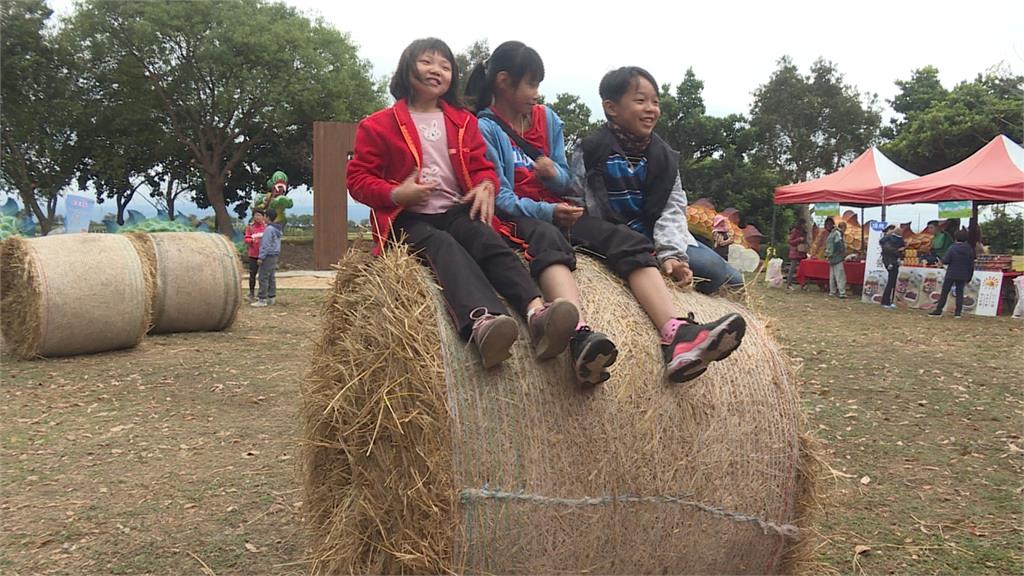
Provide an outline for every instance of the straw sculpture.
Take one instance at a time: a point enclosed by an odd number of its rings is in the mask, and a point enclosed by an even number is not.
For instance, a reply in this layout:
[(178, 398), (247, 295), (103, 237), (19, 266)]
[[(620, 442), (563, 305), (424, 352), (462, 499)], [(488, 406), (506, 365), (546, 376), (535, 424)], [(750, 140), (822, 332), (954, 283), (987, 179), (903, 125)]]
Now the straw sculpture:
[(148, 326), (150, 310), (146, 292), (143, 264), (129, 240), (120, 236), (100, 234), (71, 234), (29, 239), (10, 237), (3, 241), (0, 253), (0, 322), (5, 342), (22, 358), (77, 355), (133, 347), (142, 339)]
[(129, 235), (146, 267), (147, 279), (147, 292), (152, 299), (152, 333), (225, 330), (233, 323), (241, 302), (241, 280), (237, 251), (232, 243), (221, 234), (209, 233), (135, 233)]
[(352, 252), (339, 264), (335, 285), (324, 307), (324, 327), (303, 392), (305, 428), (304, 476), (313, 573), (767, 573), (789, 570), (807, 539), (799, 529), (810, 485), (795, 382), (788, 363), (762, 324), (739, 304), (690, 292), (673, 294), (680, 306), (707, 321), (735, 309), (747, 317), (748, 331), (742, 347), (696, 380), (680, 387), (666, 384), (655, 330), (622, 283), (596, 261), (582, 256), (576, 274), (591, 323), (614, 339), (621, 350), (610, 381), (591, 391), (574, 385), (565, 356), (540, 365), (533, 360), (524, 325), (513, 357), (494, 370), (482, 371), (476, 351), (457, 337), (425, 269), (399, 248), (378, 259)]

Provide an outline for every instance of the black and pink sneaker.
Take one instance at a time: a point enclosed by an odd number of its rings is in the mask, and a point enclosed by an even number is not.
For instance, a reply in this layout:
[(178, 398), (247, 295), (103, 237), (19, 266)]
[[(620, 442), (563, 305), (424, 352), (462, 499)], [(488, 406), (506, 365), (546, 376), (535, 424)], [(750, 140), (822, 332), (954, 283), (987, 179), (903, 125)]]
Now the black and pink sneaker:
[(691, 312), (687, 318), (679, 318), (679, 323), (670, 339), (663, 338), (661, 343), (663, 355), (666, 363), (666, 376), (669, 381), (675, 383), (683, 383), (698, 377), (706, 371), (711, 362), (724, 359), (739, 347), (745, 333), (746, 323), (742, 316), (733, 312), (710, 323), (704, 325), (697, 322)]

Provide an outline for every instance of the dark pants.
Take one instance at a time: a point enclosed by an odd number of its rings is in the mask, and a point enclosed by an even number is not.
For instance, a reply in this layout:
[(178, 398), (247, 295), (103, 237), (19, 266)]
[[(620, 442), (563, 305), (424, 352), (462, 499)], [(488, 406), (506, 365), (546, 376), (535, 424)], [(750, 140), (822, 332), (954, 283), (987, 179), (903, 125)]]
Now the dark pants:
[(796, 277), (801, 259), (799, 258), (790, 258), (789, 261), (789, 266), (787, 272), (787, 286), (792, 286)]
[(258, 259), (259, 258), (250, 256), (248, 264), (249, 274), (249, 294), (254, 295), (257, 280), (257, 276), (259, 268)]
[(276, 297), (276, 268), (279, 255), (275, 254), (263, 257), (263, 262), (259, 267), (258, 276), (259, 274), (259, 291), (258, 296), (260, 300), (272, 299)]
[(576, 258), (572, 247), (559, 228), (548, 222), (539, 219), (522, 217), (503, 220), (511, 233), (507, 239), (513, 246), (524, 251), (528, 262), (531, 274), (534, 278), (538, 278), (543, 270), (552, 265), (559, 264), (565, 265), (571, 270), (576, 270)]
[(955, 315), (961, 315), (963, 310), (964, 294), (966, 280), (956, 280), (952, 279), (947, 275), (944, 279), (939, 300), (934, 311), (941, 313), (945, 308), (950, 290), (954, 286), (956, 287), (955, 300)]
[(626, 280), (633, 271), (643, 267), (658, 267), (653, 244), (648, 238), (625, 225), (612, 223), (605, 220), (584, 214), (577, 221), (571, 229), (563, 232), (573, 246), (604, 259), (607, 266), (619, 277)]
[(492, 314), (508, 314), (507, 309), (495, 293), (495, 288), (519, 312), (525, 316), (529, 302), (540, 296), (539, 290), (516, 255), (499, 235), (488, 224), (468, 218), (469, 205), (462, 205), (440, 214), (421, 214), (404, 210), (394, 222), (394, 234), (404, 233), (406, 242), (413, 248), (413, 253), (434, 271), (448, 310), (462, 338), (468, 339), (472, 332), (474, 309), (483, 308)]
[(881, 305), (886, 306), (891, 305), (894, 298), (895, 291), (899, 269), (899, 264), (892, 264), (887, 267), (888, 271), (887, 281), (882, 296)]

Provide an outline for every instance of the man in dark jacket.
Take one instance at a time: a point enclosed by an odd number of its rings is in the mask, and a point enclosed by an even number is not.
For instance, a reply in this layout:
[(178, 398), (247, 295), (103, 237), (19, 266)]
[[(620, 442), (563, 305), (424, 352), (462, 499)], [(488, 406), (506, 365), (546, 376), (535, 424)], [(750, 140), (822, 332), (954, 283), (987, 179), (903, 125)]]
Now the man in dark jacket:
[(946, 271), (940, 297), (935, 309), (928, 315), (932, 317), (940, 317), (946, 305), (951, 286), (956, 286), (956, 304), (954, 318), (961, 318), (963, 307), (965, 285), (973, 278), (975, 255), (974, 251), (967, 242), (969, 234), (966, 230), (960, 229), (955, 236), (956, 242), (949, 248), (942, 260), (946, 267)]
[(893, 301), (901, 259), (905, 250), (905, 242), (898, 232), (896, 225), (890, 225), (885, 228), (885, 234), (879, 241), (882, 251), (883, 264), (888, 272), (887, 282), (884, 289), (881, 304), (884, 309), (896, 309)]

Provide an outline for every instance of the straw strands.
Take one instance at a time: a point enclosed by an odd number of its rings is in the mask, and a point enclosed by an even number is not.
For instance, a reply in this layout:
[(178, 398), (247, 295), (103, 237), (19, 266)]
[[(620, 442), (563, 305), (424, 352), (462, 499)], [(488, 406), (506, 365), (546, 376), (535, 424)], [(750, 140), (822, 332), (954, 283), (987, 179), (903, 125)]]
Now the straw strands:
[(762, 324), (740, 304), (692, 293), (673, 292), (679, 307), (705, 321), (739, 310), (749, 322), (743, 345), (726, 361), (714, 364), (701, 378), (682, 386), (666, 385), (656, 332), (627, 289), (596, 260), (580, 256), (577, 277), (590, 323), (613, 338), (621, 351), (610, 381), (590, 392), (575, 387), (565, 355), (542, 365), (533, 360), (525, 326), (512, 358), (496, 369), (483, 371), (474, 348), (458, 338), (425, 269), (400, 248), (376, 259), (355, 251), (343, 259), (324, 309), (324, 326), (303, 391), (306, 448), (303, 460), (313, 573), (563, 573), (770, 573), (788, 570), (808, 540), (799, 529), (811, 490), (808, 444), (804, 439), (795, 383), (788, 363)]
[(0, 323), (5, 341), (20, 357), (65, 356), (134, 347), (142, 339), (148, 326), (150, 310), (146, 291), (143, 264), (129, 240), (121, 236), (77, 234), (31, 239), (8, 237), (0, 249)]

